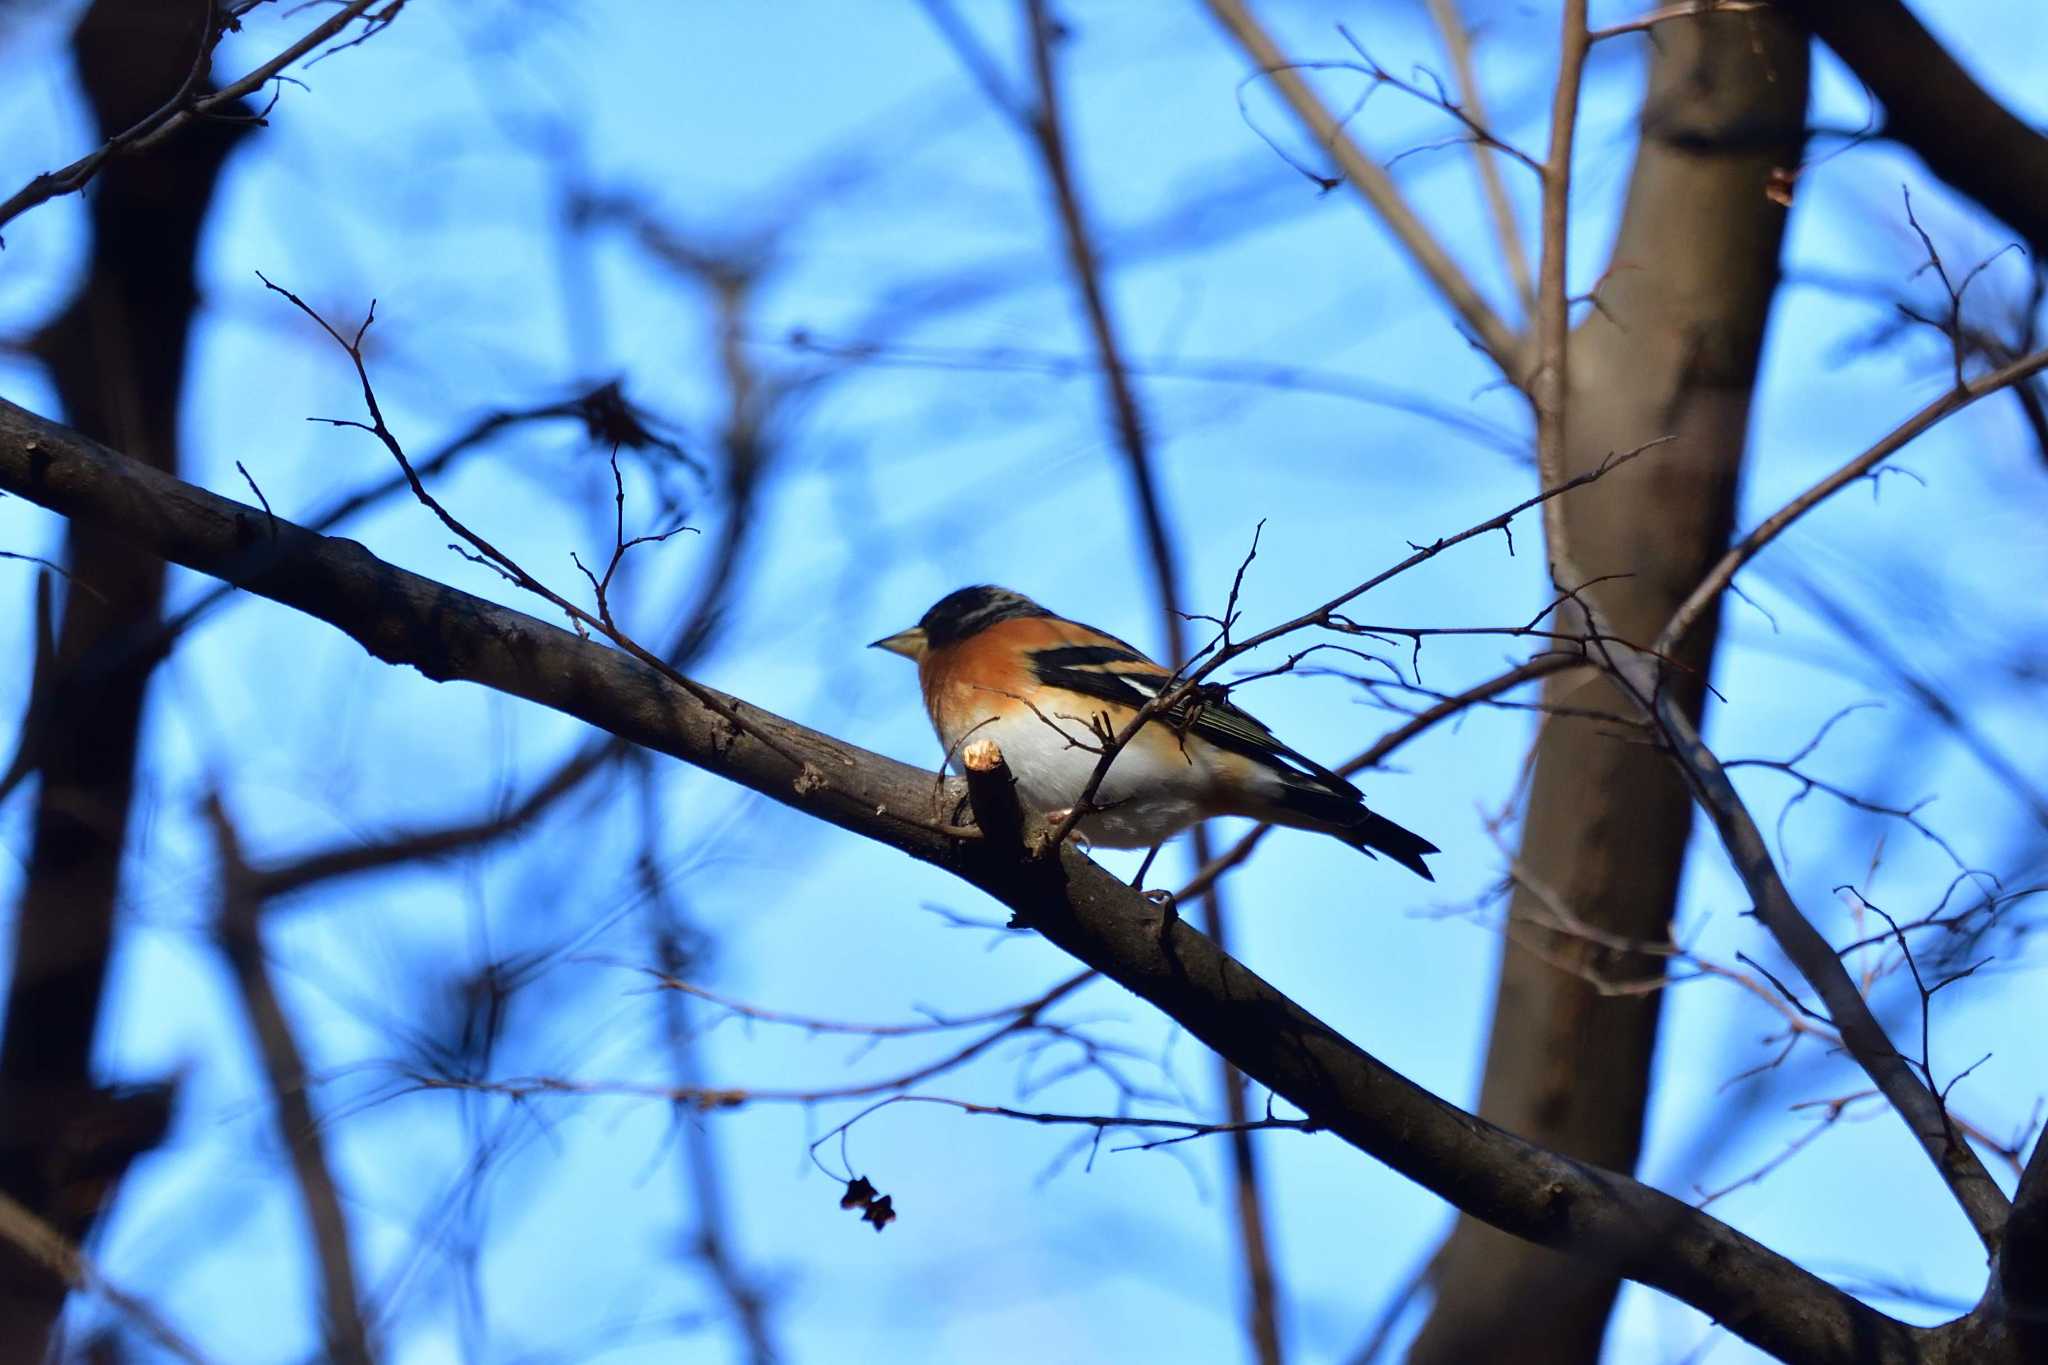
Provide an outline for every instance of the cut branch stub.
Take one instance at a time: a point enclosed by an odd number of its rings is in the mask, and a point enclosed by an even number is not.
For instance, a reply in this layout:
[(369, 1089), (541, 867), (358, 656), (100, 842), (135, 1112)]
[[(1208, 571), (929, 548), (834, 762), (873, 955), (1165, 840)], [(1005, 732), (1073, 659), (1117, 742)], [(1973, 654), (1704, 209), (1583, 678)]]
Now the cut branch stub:
[(969, 802), (977, 824), (992, 852), (1020, 858), (1024, 853), (1023, 832), (1024, 814), (1017, 795), (1015, 781), (998, 743), (991, 739), (980, 739), (967, 744), (960, 755), (967, 782)]
[[(1041, 831), (1037, 851), (1053, 853), (1051, 857), (1036, 857), (1024, 838), (1025, 814), (1017, 794), (1016, 781), (996, 740), (982, 739), (967, 744), (960, 754), (966, 778), (968, 801), (983, 837), (974, 850), (988, 859), (1015, 867), (1026, 877), (1056, 882), (1063, 876), (1055, 842), (1048, 843)], [(1031, 927), (1030, 920), (1022, 908), (1014, 905), (1010, 928)]]

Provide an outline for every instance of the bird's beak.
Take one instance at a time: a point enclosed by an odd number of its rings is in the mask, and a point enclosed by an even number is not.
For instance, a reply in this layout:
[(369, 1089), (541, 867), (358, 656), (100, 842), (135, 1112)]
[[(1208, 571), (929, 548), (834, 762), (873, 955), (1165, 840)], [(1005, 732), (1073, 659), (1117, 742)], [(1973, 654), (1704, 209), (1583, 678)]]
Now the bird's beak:
[(922, 627), (913, 627), (876, 641), (868, 647), (882, 649), (913, 660), (921, 659), (927, 648), (926, 634)]

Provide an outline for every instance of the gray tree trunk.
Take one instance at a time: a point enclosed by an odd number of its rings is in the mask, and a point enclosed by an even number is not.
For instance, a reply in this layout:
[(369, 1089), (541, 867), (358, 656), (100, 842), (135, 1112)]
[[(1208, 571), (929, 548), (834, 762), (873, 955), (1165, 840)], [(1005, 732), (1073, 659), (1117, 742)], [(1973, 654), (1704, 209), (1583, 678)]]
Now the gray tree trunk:
[[(1809, 66), (1805, 35), (1764, 12), (1668, 22), (1656, 27), (1641, 133), (1620, 232), (1597, 300), (1570, 338), (1567, 474), (1593, 469), (1608, 455), (1669, 435), (1678, 438), (1563, 503), (1577, 565), (1586, 575), (1629, 574), (1592, 590), (1624, 638), (1647, 645), (1728, 543), (1758, 355), (1776, 285), (1786, 210), (1767, 193), (1774, 171), (1799, 165)], [(1662, 992), (1604, 997), (1585, 978), (1642, 979), (1663, 970), (1657, 957), (1614, 951), (1544, 929), (1544, 899), (1520, 884), (1512, 898), (1479, 1113), (1530, 1140), (1619, 1171), (1633, 1170), (1639, 1149)], [(1519, 858), (1530, 882), (1594, 929), (1640, 941), (1666, 938), (1692, 819), (1691, 800), (1667, 759), (1619, 736), (1620, 725), (1551, 717), (1540, 733)], [(1469, 1361), (1578, 1362), (1596, 1360), (1618, 1282), (1611, 1276), (1463, 1217), (1433, 1263), (1434, 1306), (1409, 1358), (1420, 1365), (1462, 1365)], [(1694, 672), (1683, 702), (1697, 718), (1718, 623), (1704, 622), (1682, 657)], [(1565, 677), (1546, 699), (1625, 714), (1607, 683)]]

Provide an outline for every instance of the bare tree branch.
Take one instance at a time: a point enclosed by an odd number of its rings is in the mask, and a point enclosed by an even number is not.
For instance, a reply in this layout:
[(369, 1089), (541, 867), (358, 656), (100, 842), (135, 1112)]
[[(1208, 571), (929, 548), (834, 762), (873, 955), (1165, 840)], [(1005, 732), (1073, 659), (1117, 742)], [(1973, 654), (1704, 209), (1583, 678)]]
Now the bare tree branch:
[(264, 514), (144, 467), (11, 404), (0, 402), (0, 489), (132, 538), (137, 546), (201, 572), (237, 572), (244, 588), (333, 623), (383, 661), (415, 667), (432, 679), (472, 681), (564, 712), (738, 782), (802, 811), (935, 864), (995, 895), (1050, 941), (1148, 999), (1319, 1125), (1502, 1229), (1596, 1261), (1702, 1308), (1748, 1340), (1789, 1359), (1832, 1362), (1911, 1361), (1943, 1348), (1961, 1328), (1916, 1329), (1879, 1314), (1705, 1214), (1619, 1174), (1560, 1157), (1462, 1113), (1394, 1073), (1073, 849), (1060, 851), (1056, 877), (993, 854), (988, 840), (960, 837), (926, 816), (935, 786), (932, 775), (868, 754), (702, 686), (680, 688), (639, 658), (387, 565), (353, 542), (324, 539), (280, 520), (271, 563), (251, 575), (241, 553), (251, 538), (268, 534)]
[(321, 1325), (327, 1358), (341, 1365), (370, 1365), (374, 1360), (354, 1263), (353, 1238), (327, 1153), (323, 1127), (312, 1106), (304, 1057), (271, 977), (261, 930), (263, 900), (252, 884), (238, 834), (220, 797), (213, 793), (205, 802), (219, 863), (219, 897), (214, 936), (235, 980), (247, 1023), (268, 1080), (275, 1130), (291, 1162), (321, 1278)]
[[(224, 31), (218, 18), (211, 19), (187, 80), (170, 99), (139, 122), (110, 138), (93, 152), (59, 170), (38, 175), (0, 205), (0, 227), (42, 202), (78, 191), (112, 158), (142, 152), (163, 142), (194, 121), (235, 116), (234, 103), (277, 77), (284, 69), (336, 35), (372, 8), (379, 0), (351, 0), (281, 52), (217, 92), (205, 92), (212, 54)], [(405, 0), (389, 0), (382, 15), (367, 16), (371, 33), (382, 27), (402, 8)]]
[(1720, 764), (1664, 687), (1660, 669), (1637, 661), (1616, 659), (1616, 676), (1665, 731), (1675, 759), (1718, 831), (1737, 873), (1754, 902), (1754, 913), (1819, 996), (1846, 1047), (1908, 1125), (1987, 1247), (1995, 1249), (2010, 1206), (1937, 1096), (1892, 1043), (1833, 948), (1799, 910), (1776, 869), (1762, 835)]
[(1314, 140), (1334, 158), (1343, 175), (1390, 230), (1412, 260), (1450, 304), (1478, 344), (1512, 383), (1524, 383), (1524, 343), (1477, 290), (1469, 277), (1410, 206), (1389, 173), (1350, 138), (1341, 122), (1306, 83), (1297, 64), (1287, 57), (1243, 0), (1207, 0), (1209, 9), (1248, 56), (1258, 73), (1270, 78)]
[[(1529, 390), (1537, 422), (1537, 466), (1543, 484), (1554, 485), (1565, 481), (1565, 403), (1568, 390), (1569, 293), (1566, 280), (1572, 161), (1581, 80), (1589, 46), (1585, 0), (1565, 0), (1559, 63), (1552, 106), (1549, 150), (1542, 171), (1541, 245), (1535, 332), (1536, 359)], [(1542, 508), (1551, 580), (1560, 591), (1572, 592), (1589, 578), (1574, 562), (1563, 505), (1553, 500)]]
[[(1589, 667), (1577, 653), (1555, 652), (1542, 655), (1428, 707), (1388, 733), (1357, 756), (1335, 769), (1347, 777), (1379, 765), (1405, 744), (1441, 722), (1525, 684), (1573, 668)], [(1246, 833), (1230, 849), (1202, 864), (1192, 878), (1176, 894), (1177, 899), (1190, 899), (1203, 893), (1217, 878), (1248, 859), (1260, 841), (1276, 827), (1262, 823)]]
[[(1527, 316), (1534, 317), (1536, 309), (1536, 286), (1512, 202), (1500, 173), (1494, 150), (1483, 140), (1474, 140), (1471, 147), (1474, 166), (1511, 284)], [(1483, 89), (1478, 79), (1472, 58), (1472, 36), (1455, 0), (1428, 0), (1429, 11), (1443, 39), (1461, 101), (1477, 125), (1488, 125)]]
[(2024, 381), (2048, 367), (2048, 348), (2023, 357), (1989, 373), (1961, 382), (1902, 422), (1880, 440), (1774, 512), (1728, 551), (1703, 581), (1695, 588), (1660, 634), (1655, 647), (1659, 653), (1671, 654), (1745, 565), (1794, 522), (1831, 495), (1871, 473), (1879, 465), (1943, 419), (1984, 397)]
[(60, 1232), (5, 1192), (0, 1190), (0, 1239), (18, 1248), (59, 1277), (71, 1289), (98, 1293), (160, 1348), (190, 1365), (206, 1365), (207, 1359), (146, 1302), (109, 1281), (86, 1254), (62, 1236)]
[(1969, 197), (2025, 237), (2037, 258), (2048, 253), (2048, 137), (1999, 104), (1914, 16), (1903, 0), (1775, 0), (1776, 7), (1808, 26), (1885, 105), (1882, 135), (1905, 144), (1942, 180)]

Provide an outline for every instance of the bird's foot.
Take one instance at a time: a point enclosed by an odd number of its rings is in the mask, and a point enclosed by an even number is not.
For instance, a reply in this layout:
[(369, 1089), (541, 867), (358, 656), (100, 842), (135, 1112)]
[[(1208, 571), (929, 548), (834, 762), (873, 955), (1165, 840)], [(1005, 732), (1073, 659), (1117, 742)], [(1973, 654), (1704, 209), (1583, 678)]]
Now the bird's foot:
[[(1072, 808), (1059, 808), (1045, 812), (1043, 825), (1036, 834), (1036, 851), (1041, 855), (1053, 851), (1051, 833), (1065, 822), (1071, 813)], [(1086, 852), (1092, 848), (1092, 844), (1085, 834), (1075, 827), (1067, 836), (1081, 851)]]
[(1144, 898), (1160, 908), (1162, 912), (1158, 930), (1159, 941), (1163, 948), (1167, 945), (1173, 926), (1180, 920), (1176, 895), (1171, 891), (1161, 888), (1141, 892)]

